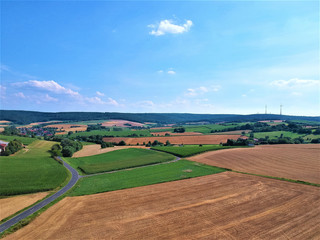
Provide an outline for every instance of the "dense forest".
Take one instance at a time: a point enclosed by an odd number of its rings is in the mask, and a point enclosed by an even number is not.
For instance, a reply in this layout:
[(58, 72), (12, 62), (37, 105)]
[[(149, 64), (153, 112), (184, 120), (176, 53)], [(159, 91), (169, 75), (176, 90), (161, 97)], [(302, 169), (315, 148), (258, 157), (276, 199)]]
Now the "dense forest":
[(178, 123), (181, 124), (191, 122), (205, 122), (214, 123), (228, 121), (226, 122), (247, 121), (272, 120), (297, 120), (320, 121), (320, 117), (294, 116), (285, 115), (265, 114), (240, 115), (234, 114), (200, 114), (178, 113), (128, 113), (106, 112), (41, 112), (31, 111), (9, 110), (0, 110), (0, 120), (4, 120), (11, 121), (16, 124), (28, 124), (34, 122), (42, 122), (54, 120), (65, 121), (76, 121), (99, 120), (118, 119), (139, 122), (152, 122), (162, 124)]

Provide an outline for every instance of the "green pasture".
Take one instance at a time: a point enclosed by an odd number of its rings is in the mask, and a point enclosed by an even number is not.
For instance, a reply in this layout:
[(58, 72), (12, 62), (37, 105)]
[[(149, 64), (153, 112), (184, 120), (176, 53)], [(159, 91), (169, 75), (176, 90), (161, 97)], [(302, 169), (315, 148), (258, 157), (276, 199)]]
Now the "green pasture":
[(23, 137), (19, 136), (12, 136), (0, 135), (0, 140), (4, 141), (9, 142), (16, 139), (17, 140), (18, 140), (23, 143), (21, 144), (28, 145), (32, 143), (36, 140), (38, 139), (36, 138)]
[(214, 145), (201, 145), (203, 146), (195, 145), (185, 145), (183, 146), (164, 146), (154, 147), (150, 148), (152, 149), (173, 154), (177, 156), (183, 157), (187, 157), (190, 156), (209, 151), (213, 151), (223, 149), (233, 148), (228, 146)]
[(228, 128), (244, 125), (248, 123), (249, 122), (245, 122), (241, 123), (233, 123), (219, 124), (215, 124), (201, 125), (195, 126), (185, 125), (186, 132), (199, 132), (205, 134), (211, 133), (211, 131), (216, 131), (214, 130), (220, 131), (224, 130)]
[(51, 157), (48, 151), (55, 142), (41, 141), (37, 140), (30, 144), (27, 149), (23, 149), (14, 155), (5, 157), (6, 156), (0, 156), (0, 196), (4, 196), (46, 191), (54, 189), (61, 185), (68, 176), (67, 170), (60, 164)]
[(218, 173), (226, 171), (225, 169), (210, 166), (186, 160), (179, 160), (181, 161), (170, 163), (129, 170), (125, 170), (113, 173), (81, 178), (74, 189), (70, 194), (72, 196), (76, 196), (92, 194), (123, 189), (136, 187), (171, 181), (184, 179), (201, 176)]
[[(271, 132), (255, 132), (254, 134), (254, 138), (266, 138), (264, 137), (269, 136), (270, 139), (274, 139), (280, 137), (282, 133), (284, 138), (285, 137), (296, 138), (305, 136), (305, 134), (300, 134), (287, 131), (275, 131)], [(247, 136), (250, 136), (250, 133), (248, 133)]]
[(92, 156), (75, 158), (70, 158), (66, 159), (73, 167), (80, 170), (86, 174), (90, 174), (110, 171), (140, 166), (153, 164), (163, 162), (174, 160), (176, 158), (171, 154), (144, 149), (131, 148), (129, 149), (118, 150), (102, 154)]

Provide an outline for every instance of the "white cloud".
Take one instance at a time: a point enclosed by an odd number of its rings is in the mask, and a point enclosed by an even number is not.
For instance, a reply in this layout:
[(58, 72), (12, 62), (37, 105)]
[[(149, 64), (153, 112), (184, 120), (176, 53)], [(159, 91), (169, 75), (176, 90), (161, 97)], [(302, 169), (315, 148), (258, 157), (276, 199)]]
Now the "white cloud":
[(162, 70), (157, 71), (158, 74), (161, 74), (165, 71)]
[(25, 99), (27, 97), (23, 94), (25, 93), (19, 92), (13, 95), (19, 98)]
[(171, 20), (163, 20), (158, 24), (157, 25), (151, 24), (147, 26), (153, 29), (151, 32), (148, 33), (151, 35), (160, 36), (168, 33), (169, 34), (180, 34), (186, 32), (188, 32), (193, 24), (191, 20), (186, 20), (186, 23), (181, 25), (179, 25), (173, 24), (173, 21)]
[(167, 73), (171, 75), (177, 74), (176, 73), (176, 72), (172, 70), (169, 70)]
[(201, 86), (198, 88), (193, 88), (195, 89), (190, 88), (186, 90), (188, 91), (184, 94), (187, 96), (196, 96), (204, 94), (210, 92), (216, 92), (220, 90), (221, 86), (217, 85), (215, 85), (208, 87)]
[(102, 98), (96, 97), (90, 97), (92, 98), (87, 97), (85, 98), (89, 103), (96, 104), (106, 104), (106, 102), (101, 99)]
[(119, 103), (115, 100), (109, 97), (108, 100), (109, 100), (108, 104), (116, 106), (119, 106)]
[(315, 88), (319, 88), (320, 86), (320, 81), (318, 80), (310, 80), (295, 78), (291, 78), (293, 79), (285, 80), (278, 80), (271, 82), (271, 86), (277, 87), (283, 89), (304, 89)]
[(98, 91), (95, 93), (99, 96), (105, 96), (105, 94)]
[(14, 83), (14, 85), (19, 86), (29, 86), (45, 90), (59, 94), (66, 94), (75, 97), (80, 95), (79, 93), (72, 90), (64, 87), (52, 80), (50, 81), (42, 81), (34, 80), (30, 80), (26, 82)]
[(247, 97), (247, 95), (245, 94), (240, 95), (243, 97)]
[(56, 102), (59, 100), (56, 98), (52, 97), (47, 94), (46, 94), (43, 100), (49, 102)]

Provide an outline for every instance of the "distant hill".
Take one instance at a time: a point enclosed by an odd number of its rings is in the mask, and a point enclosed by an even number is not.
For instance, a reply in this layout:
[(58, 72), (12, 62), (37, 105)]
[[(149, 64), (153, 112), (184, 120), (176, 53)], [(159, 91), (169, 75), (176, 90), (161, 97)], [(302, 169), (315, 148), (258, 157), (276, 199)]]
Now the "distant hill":
[(252, 121), (269, 120), (299, 120), (316, 121), (320, 122), (320, 117), (298, 116), (267, 114), (237, 115), (239, 114), (200, 114), (178, 113), (128, 113), (106, 112), (41, 112), (31, 111), (9, 110), (0, 110), (0, 120), (4, 120), (11, 121), (16, 124), (28, 124), (34, 122), (39, 122), (55, 120), (64, 121), (76, 121), (99, 120), (117, 119), (141, 122), (151, 122), (164, 124), (177, 123), (181, 124), (191, 122), (208, 122), (212, 123), (221, 122)]

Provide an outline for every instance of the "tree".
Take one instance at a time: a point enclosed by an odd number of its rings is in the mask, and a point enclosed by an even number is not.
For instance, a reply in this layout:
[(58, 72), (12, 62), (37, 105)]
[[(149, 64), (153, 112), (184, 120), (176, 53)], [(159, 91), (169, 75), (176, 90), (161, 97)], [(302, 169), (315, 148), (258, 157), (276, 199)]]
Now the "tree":
[(167, 140), (165, 144), (165, 146), (170, 146), (171, 144), (169, 140)]
[(118, 144), (120, 146), (125, 146), (126, 145), (125, 141), (121, 140)]
[(67, 146), (63, 148), (61, 152), (64, 158), (65, 157), (72, 157), (72, 156), (74, 152), (74, 148), (70, 147), (71, 146)]
[(177, 127), (179, 128), (174, 128), (174, 131), (172, 132), (179, 133), (184, 133), (185, 132), (185, 128), (183, 127)]

